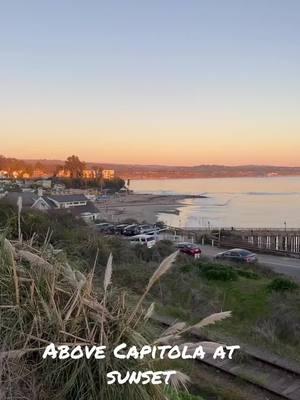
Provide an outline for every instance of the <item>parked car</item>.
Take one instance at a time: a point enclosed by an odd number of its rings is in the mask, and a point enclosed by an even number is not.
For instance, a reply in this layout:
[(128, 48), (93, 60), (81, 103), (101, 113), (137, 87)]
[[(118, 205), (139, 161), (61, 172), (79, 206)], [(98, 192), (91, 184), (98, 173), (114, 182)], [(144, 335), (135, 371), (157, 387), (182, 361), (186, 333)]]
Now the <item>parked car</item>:
[(201, 254), (201, 250), (200, 247), (195, 244), (187, 242), (182, 242), (184, 243), (178, 243), (176, 247), (178, 248), (180, 252), (194, 257), (195, 258), (199, 258)]
[(180, 242), (178, 243), (177, 243), (175, 247), (178, 249), (184, 248), (185, 247), (191, 245), (191, 243), (189, 242)]
[(144, 224), (145, 225), (140, 225), (138, 226), (138, 230), (140, 233), (151, 234), (157, 232), (157, 233), (159, 232), (159, 228), (156, 228), (158, 227), (152, 225)]
[(257, 255), (247, 250), (241, 249), (235, 248), (237, 249), (233, 249), (217, 254), (214, 258), (217, 260), (226, 260), (235, 262), (256, 263), (257, 261)]
[(155, 245), (156, 241), (153, 235), (140, 234), (129, 238), (127, 239), (131, 241), (129, 242), (134, 245), (140, 244), (141, 245), (145, 245), (149, 248), (151, 248)]
[(123, 235), (128, 236), (134, 236), (140, 234), (138, 225), (134, 224), (130, 225), (128, 225), (123, 231)]
[(95, 227), (97, 231), (101, 231), (101, 232), (105, 230), (109, 225), (112, 225), (109, 223), (99, 223), (95, 224)]
[(116, 228), (114, 230), (115, 234), (120, 235), (122, 235), (123, 234), (126, 227), (128, 227), (128, 224), (120, 224), (114, 227)]
[(100, 224), (95, 224), (95, 227), (97, 231), (105, 234), (116, 234), (116, 226), (114, 224), (110, 223), (98, 223)]
[(115, 234), (115, 226), (114, 224), (110, 224), (106, 226), (102, 229), (102, 232), (110, 235), (113, 234)]
[(142, 224), (144, 225), (139, 225), (138, 228), (139, 233), (142, 234), (144, 233), (145, 234), (149, 232), (154, 232), (155, 229), (156, 228), (152, 226), (147, 224)]

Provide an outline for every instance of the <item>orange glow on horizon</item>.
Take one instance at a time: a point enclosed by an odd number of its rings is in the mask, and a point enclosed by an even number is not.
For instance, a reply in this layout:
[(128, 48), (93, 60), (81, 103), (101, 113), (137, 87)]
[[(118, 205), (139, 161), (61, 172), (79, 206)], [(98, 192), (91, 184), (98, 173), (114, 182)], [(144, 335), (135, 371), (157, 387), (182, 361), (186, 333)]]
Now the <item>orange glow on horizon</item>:
[(290, 128), (288, 138), (281, 133), (288, 128), (282, 123), (267, 124), (265, 120), (256, 125), (247, 121), (208, 121), (204, 122), (194, 121), (188, 124), (183, 121), (169, 120), (155, 122), (141, 119), (133, 122), (133, 117), (122, 116), (119, 120), (113, 121), (112, 117), (100, 121), (98, 117), (90, 118), (86, 116), (72, 116), (53, 115), (51, 119), (49, 115), (39, 114), (37, 116), (20, 114), (18, 119), (7, 116), (1, 119), (2, 142), (0, 153), (6, 156), (27, 159), (56, 159), (63, 160), (71, 154), (77, 154), (83, 161), (92, 162), (134, 164), (189, 165), (210, 164), (234, 165), (256, 164), (265, 165), (299, 166), (300, 135), (298, 135), (297, 124)]

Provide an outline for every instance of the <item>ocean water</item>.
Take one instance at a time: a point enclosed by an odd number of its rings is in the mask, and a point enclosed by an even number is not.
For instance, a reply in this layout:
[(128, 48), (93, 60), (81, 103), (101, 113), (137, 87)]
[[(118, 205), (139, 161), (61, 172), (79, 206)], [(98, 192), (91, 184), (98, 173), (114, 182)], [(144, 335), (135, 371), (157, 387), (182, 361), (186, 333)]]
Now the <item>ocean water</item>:
[(180, 227), (247, 227), (278, 228), (300, 228), (300, 177), (265, 177), (263, 178), (233, 178), (189, 179), (138, 180), (133, 180), (130, 186), (136, 193), (175, 194), (189, 194), (204, 195), (208, 198), (192, 199), (184, 200), (178, 208), (179, 214), (160, 213), (157, 218), (170, 225)]

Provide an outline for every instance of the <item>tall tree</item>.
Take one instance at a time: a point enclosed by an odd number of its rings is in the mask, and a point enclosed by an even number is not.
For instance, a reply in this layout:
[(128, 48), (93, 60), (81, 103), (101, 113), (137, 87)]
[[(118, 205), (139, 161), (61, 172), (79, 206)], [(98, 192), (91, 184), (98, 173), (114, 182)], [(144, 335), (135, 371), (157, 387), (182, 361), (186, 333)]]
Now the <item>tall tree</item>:
[(6, 166), (7, 161), (5, 157), (2, 155), (0, 155), (0, 170), (5, 168)]
[(37, 161), (34, 166), (35, 171), (36, 170), (40, 170), (44, 171), (45, 169), (44, 165), (39, 161)]
[(57, 176), (58, 173), (64, 169), (64, 166), (62, 165), (56, 165), (54, 169), (53, 174), (55, 176)]
[(78, 156), (72, 155), (73, 156), (69, 156), (65, 162), (65, 164), (64, 166), (66, 170), (70, 171), (71, 178), (81, 178), (83, 174), (83, 170), (85, 169), (85, 163), (81, 161), (80, 160)]

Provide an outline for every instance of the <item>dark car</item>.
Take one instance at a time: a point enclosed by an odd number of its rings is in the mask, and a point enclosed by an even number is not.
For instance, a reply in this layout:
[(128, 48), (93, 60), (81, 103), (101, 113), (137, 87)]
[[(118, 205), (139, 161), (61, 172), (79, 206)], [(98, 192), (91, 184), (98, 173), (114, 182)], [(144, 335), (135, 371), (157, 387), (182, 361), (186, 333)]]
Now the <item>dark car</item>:
[(257, 262), (257, 258), (256, 254), (244, 249), (233, 249), (220, 253), (215, 256), (215, 259), (220, 260), (238, 262), (252, 263), (256, 263)]
[(98, 223), (100, 224), (95, 224), (95, 228), (97, 231), (97, 232), (105, 234), (115, 234), (116, 232), (115, 233), (116, 226), (114, 224), (108, 223)]
[(95, 228), (97, 231), (101, 232), (105, 231), (106, 228), (112, 224), (104, 222), (103, 223), (99, 223), (95, 224)]
[(156, 225), (142, 224), (144, 225), (139, 225), (138, 228), (140, 234), (152, 234), (159, 233), (160, 229)]
[(178, 243), (176, 247), (178, 248), (180, 252), (191, 256), (195, 258), (199, 258), (201, 254), (201, 250), (200, 247), (195, 244), (186, 242), (182, 243)]
[(116, 228), (114, 230), (115, 234), (120, 235), (122, 235), (123, 234), (126, 227), (128, 227), (128, 224), (120, 224), (114, 227)]
[(134, 224), (130, 225), (128, 225), (123, 231), (123, 235), (126, 236), (134, 236), (140, 234), (138, 225)]
[(108, 225), (102, 229), (102, 232), (109, 235), (114, 234), (115, 234), (115, 228), (116, 228), (114, 224), (110, 224)]

